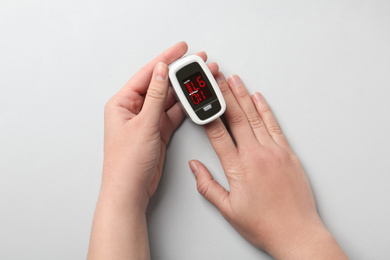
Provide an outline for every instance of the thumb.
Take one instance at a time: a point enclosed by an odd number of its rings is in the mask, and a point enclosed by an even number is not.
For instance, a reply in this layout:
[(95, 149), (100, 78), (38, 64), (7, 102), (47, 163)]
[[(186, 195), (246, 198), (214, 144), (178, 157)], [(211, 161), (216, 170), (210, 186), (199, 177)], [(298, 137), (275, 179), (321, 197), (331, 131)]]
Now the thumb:
[(144, 114), (145, 121), (149, 123), (153, 126), (158, 126), (160, 121), (161, 115), (164, 110), (164, 106), (168, 91), (168, 68), (165, 63), (159, 62), (155, 67), (153, 73), (151, 81), (148, 88), (143, 106), (141, 113)]
[(197, 188), (198, 192), (216, 207), (224, 216), (228, 215), (228, 211), (230, 207), (229, 199), (229, 192), (224, 189), (219, 183), (215, 181), (210, 173), (206, 167), (200, 162), (196, 160), (191, 160), (189, 163), (190, 168), (196, 178), (197, 184)]

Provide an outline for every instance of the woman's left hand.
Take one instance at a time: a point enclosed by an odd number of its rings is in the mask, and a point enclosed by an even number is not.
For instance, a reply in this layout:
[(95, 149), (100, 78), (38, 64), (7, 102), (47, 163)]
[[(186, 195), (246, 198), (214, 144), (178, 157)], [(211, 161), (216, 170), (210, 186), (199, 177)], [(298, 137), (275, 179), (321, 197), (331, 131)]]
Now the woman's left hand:
[[(176, 129), (185, 117), (180, 105), (176, 102), (173, 92), (168, 83), (168, 68), (166, 64), (170, 64), (186, 53), (187, 49), (186, 43), (181, 42), (168, 49), (139, 71), (127, 82), (123, 88), (108, 101), (105, 108), (105, 124), (104, 157), (102, 189), (109, 188), (126, 201), (130, 203), (136, 202), (139, 207), (145, 210), (149, 200), (156, 190), (161, 176), (167, 144)], [(218, 66), (214, 63), (208, 65), (215, 75), (218, 71)], [(197, 54), (206, 61), (207, 55), (203, 52)]]

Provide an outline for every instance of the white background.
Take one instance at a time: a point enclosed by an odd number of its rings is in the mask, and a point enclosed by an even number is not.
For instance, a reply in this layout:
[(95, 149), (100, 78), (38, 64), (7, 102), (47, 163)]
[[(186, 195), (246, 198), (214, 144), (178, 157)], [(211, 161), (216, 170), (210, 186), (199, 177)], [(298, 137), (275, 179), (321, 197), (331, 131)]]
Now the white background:
[[(390, 1), (385, 0), (213, 1), (75, 1), (0, 0), (0, 259), (86, 259), (91, 223), (100, 185), (103, 141), (103, 111), (105, 102), (141, 67), (165, 49), (182, 39), (188, 42), (191, 54), (205, 49), (211, 61), (217, 61), (225, 75), (239, 73), (250, 92), (261, 91), (270, 104), (290, 142), (303, 164), (311, 182), (321, 217), (351, 259), (389, 259), (390, 217), (390, 138)], [(207, 165), (217, 180), (227, 187), (223, 172), (202, 128), (186, 120), (175, 134), (169, 146), (162, 180), (147, 212), (152, 259), (271, 259), (268, 255), (252, 246), (238, 235), (211, 205), (197, 193), (194, 179), (187, 164), (190, 159), (199, 159)]]

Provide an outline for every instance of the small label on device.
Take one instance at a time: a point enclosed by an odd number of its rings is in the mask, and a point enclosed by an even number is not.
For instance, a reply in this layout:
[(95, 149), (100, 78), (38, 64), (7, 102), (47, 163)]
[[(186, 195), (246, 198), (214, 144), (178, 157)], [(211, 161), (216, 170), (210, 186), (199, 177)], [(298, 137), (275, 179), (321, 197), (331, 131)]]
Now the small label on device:
[(195, 112), (199, 118), (203, 120), (212, 116), (219, 112), (221, 110), (221, 106), (219, 101), (220, 100), (216, 99), (215, 100), (208, 104), (203, 107), (199, 108), (200, 109), (195, 110)]
[(213, 107), (211, 106), (213, 105), (209, 104), (202, 109), (205, 111), (207, 111)]

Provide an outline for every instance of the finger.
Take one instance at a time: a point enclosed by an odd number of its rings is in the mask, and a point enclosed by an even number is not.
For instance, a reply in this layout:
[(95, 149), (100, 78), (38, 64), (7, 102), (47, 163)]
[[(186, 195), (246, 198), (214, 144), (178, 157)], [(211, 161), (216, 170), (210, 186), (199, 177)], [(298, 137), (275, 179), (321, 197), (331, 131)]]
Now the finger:
[(277, 121), (268, 104), (264, 98), (259, 92), (255, 92), (252, 96), (252, 99), (255, 106), (259, 114), (265, 125), (268, 132), (273, 140), (278, 144), (286, 148), (289, 148), (289, 145)]
[[(208, 66), (210, 70), (214, 77), (218, 74), (219, 68), (217, 64), (218, 63), (213, 62), (209, 64), (208, 65)], [(206, 53), (207, 52), (202, 51), (195, 54), (196, 55), (197, 55), (202, 58), (205, 62), (207, 61), (208, 57)]]
[(210, 64), (209, 62), (208, 67), (210, 71), (214, 77), (218, 77), (217, 76), (219, 72), (219, 67), (217, 63), (213, 62), (211, 63)]
[(267, 142), (271, 141), (271, 138), (265, 126), (265, 125), (256, 109), (253, 102), (241, 80), (237, 75), (232, 75), (234, 76), (229, 77), (228, 82), (235, 97), (239, 105), (245, 114), (248, 121), (258, 141), (263, 144)]
[(166, 113), (168, 118), (171, 123), (173, 130), (174, 130), (178, 127), (185, 117), (185, 114), (180, 104), (179, 103), (175, 103)]
[(206, 52), (203, 51), (199, 52), (198, 52), (194, 54), (200, 57), (206, 62), (208, 57), (207, 56)]
[(229, 126), (233, 136), (236, 142), (238, 147), (242, 144), (245, 148), (247, 145), (251, 145), (255, 142), (258, 142), (245, 115), (243, 111), (240, 107), (229, 86), (228, 83), (222, 73), (220, 72), (217, 77), (217, 81), (224, 98), (226, 102), (226, 110), (224, 116)]
[(169, 110), (173, 105), (177, 102), (176, 99), (173, 88), (171, 87), (169, 87), (168, 93), (164, 108), (165, 111)]
[[(214, 62), (213, 62), (209, 64), (208, 65), (208, 66), (210, 70), (214, 77), (218, 74), (219, 69), (218, 65)], [(208, 58), (206, 52), (202, 51), (195, 54), (196, 55), (200, 57), (206, 62)]]
[(183, 56), (187, 51), (188, 47), (185, 42), (179, 42), (166, 50), (146, 65), (140, 70), (127, 82), (123, 88), (125, 90), (131, 89), (141, 95), (146, 94), (150, 80), (153, 73), (153, 70), (157, 63), (162, 62), (169, 65), (169, 64)]
[(221, 119), (217, 119), (209, 123), (204, 126), (206, 133), (209, 139), (212, 146), (221, 162), (221, 163), (227, 173), (230, 167), (236, 160), (238, 156), (238, 152), (236, 147), (228, 131), (223, 123)]
[(179, 103), (175, 103), (170, 109), (165, 112), (167, 113), (163, 114), (163, 116), (160, 125), (161, 123), (161, 132), (162, 140), (163, 140), (165, 144), (167, 144), (173, 133), (178, 127), (185, 117), (184, 111), (181, 108)]
[(144, 121), (150, 126), (159, 126), (161, 115), (164, 111), (165, 100), (168, 93), (168, 77), (167, 79), (168, 72), (168, 68), (166, 64), (161, 62), (156, 65), (154, 70), (151, 82), (147, 91), (144, 103), (142, 109), (140, 113), (144, 117)]
[(229, 215), (230, 206), (229, 197), (229, 192), (225, 190), (222, 186), (215, 181), (206, 167), (200, 162), (196, 160), (189, 161), (189, 163), (191, 170), (196, 178), (197, 184), (197, 188), (198, 192), (216, 207), (224, 216)]

